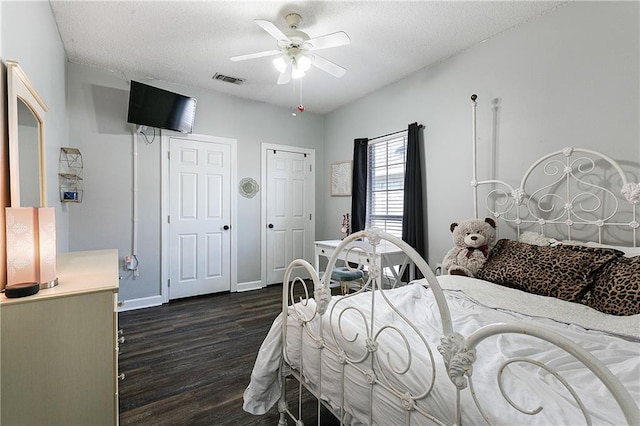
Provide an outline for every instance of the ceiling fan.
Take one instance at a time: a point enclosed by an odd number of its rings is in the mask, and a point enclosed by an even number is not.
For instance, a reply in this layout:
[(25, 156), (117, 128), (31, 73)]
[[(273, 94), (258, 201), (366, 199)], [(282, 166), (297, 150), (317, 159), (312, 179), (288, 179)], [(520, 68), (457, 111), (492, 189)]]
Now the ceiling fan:
[(290, 29), (283, 32), (270, 21), (257, 19), (256, 23), (277, 40), (277, 49), (231, 57), (231, 61), (240, 61), (264, 57), (277, 56), (273, 61), (275, 67), (280, 73), (277, 84), (287, 84), (293, 78), (301, 78), (305, 73), (312, 65), (336, 77), (341, 77), (346, 73), (346, 69), (314, 53), (316, 51), (322, 49), (341, 46), (350, 44), (350, 38), (345, 32), (341, 31), (311, 38), (305, 33), (299, 30), (298, 27), (302, 19), (301, 15), (293, 12), (285, 16), (285, 20)]

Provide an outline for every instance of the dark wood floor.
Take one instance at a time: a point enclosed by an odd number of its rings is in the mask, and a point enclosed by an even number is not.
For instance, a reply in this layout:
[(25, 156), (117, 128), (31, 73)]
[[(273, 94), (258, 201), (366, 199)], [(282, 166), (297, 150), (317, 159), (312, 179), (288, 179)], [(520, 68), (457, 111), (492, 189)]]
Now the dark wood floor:
[[(127, 376), (120, 384), (120, 424), (128, 425), (278, 425), (278, 415), (276, 407), (263, 416), (254, 416), (242, 410), (242, 395), (248, 383), (257, 352), (273, 321), (281, 309), (281, 285), (274, 285), (261, 290), (239, 293), (227, 293), (177, 300), (161, 306), (119, 313), (120, 328), (124, 330), (125, 342), (120, 345), (119, 370)], [(310, 407), (310, 417), (304, 418), (305, 424), (315, 424), (314, 408)], [(335, 423), (329, 414), (323, 414), (323, 419)], [(304, 399), (311, 402), (311, 396)]]

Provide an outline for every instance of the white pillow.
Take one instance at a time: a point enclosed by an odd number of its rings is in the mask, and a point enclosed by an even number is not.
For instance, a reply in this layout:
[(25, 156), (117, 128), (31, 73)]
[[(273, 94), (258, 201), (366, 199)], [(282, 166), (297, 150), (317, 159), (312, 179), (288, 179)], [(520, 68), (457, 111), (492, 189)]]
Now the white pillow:
[(529, 231), (525, 231), (520, 234), (519, 241), (525, 243), (541, 246), (549, 246), (551, 247), (559, 245), (578, 245), (590, 247), (615, 249), (623, 252), (625, 257), (631, 257), (640, 256), (640, 247), (631, 247), (607, 245), (594, 242), (587, 242), (572, 240), (559, 241), (553, 238), (547, 237), (540, 233)]
[(606, 245), (598, 243), (592, 242), (588, 242), (583, 244), (588, 247), (610, 248), (618, 250), (623, 252), (625, 257), (631, 257), (640, 256), (640, 247), (628, 247), (620, 246)]
[(518, 241), (524, 243), (541, 246), (555, 246), (559, 244), (558, 240), (548, 237), (544, 236), (543, 234), (531, 231), (525, 231), (520, 234)]

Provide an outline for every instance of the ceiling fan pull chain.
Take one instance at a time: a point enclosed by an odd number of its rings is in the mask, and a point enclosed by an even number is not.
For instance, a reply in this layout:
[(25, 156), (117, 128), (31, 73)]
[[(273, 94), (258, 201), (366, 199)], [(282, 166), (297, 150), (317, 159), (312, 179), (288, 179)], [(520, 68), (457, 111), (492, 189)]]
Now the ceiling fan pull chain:
[(299, 79), (299, 83), (300, 87), (299, 88), (300, 100), (299, 104), (297, 108), (300, 112), (304, 112), (305, 108), (303, 104), (302, 97), (302, 79)]

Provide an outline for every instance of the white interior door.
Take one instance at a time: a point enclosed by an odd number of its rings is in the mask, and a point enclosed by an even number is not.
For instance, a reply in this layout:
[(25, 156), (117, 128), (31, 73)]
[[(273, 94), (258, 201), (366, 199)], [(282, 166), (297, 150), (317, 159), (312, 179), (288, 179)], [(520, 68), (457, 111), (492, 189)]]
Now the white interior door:
[(230, 145), (193, 139), (177, 138), (170, 138), (169, 227), (169, 246), (170, 278), (169, 287), (170, 299), (230, 290), (231, 252), (231, 164)]
[(311, 154), (300, 152), (294, 152), (275, 149), (267, 149), (266, 154), (266, 270), (266, 284), (282, 282), (284, 271), (292, 260), (300, 258), (312, 261), (313, 230), (314, 182), (312, 168), (313, 159)]

